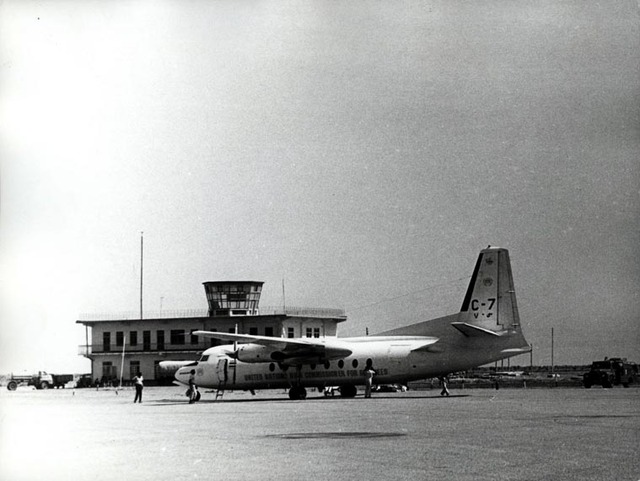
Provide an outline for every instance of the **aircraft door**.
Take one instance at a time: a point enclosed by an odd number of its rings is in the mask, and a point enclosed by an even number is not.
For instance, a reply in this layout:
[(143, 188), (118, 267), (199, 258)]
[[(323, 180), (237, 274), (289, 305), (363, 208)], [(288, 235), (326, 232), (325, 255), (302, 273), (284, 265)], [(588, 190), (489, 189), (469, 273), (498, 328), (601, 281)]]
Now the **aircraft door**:
[(216, 368), (216, 374), (218, 379), (218, 383), (223, 386), (226, 386), (228, 379), (228, 364), (229, 360), (226, 358), (219, 358)]

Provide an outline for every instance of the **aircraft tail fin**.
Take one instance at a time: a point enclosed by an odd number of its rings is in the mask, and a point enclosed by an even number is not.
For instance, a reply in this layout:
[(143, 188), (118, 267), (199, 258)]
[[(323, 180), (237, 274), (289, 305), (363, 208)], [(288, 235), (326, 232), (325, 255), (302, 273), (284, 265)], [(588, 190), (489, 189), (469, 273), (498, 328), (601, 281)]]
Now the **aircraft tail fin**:
[(508, 332), (520, 331), (520, 322), (508, 249), (489, 247), (480, 252), (476, 265), (464, 299), (457, 321), (451, 324), (469, 337), (502, 335)]

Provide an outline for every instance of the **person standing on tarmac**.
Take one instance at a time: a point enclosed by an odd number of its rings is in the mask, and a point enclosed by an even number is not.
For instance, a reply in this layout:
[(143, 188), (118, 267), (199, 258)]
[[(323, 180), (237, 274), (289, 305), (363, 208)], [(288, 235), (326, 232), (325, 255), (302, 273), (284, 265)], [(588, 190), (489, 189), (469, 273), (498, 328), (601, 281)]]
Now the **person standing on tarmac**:
[(438, 377), (442, 386), (442, 390), (440, 394), (442, 396), (450, 396), (450, 393), (448, 389), (447, 384), (448, 381), (447, 376)]
[(142, 401), (143, 381), (143, 377), (142, 375), (139, 371), (138, 373), (133, 379), (134, 384), (136, 392), (134, 400), (134, 403), (138, 402), (141, 403)]
[(373, 380), (374, 374), (375, 376), (375, 371), (372, 366), (372, 360), (368, 359), (364, 370), (365, 382), (365, 398), (370, 398), (372, 389)]
[(189, 387), (190, 397), (189, 403), (191, 404), (196, 402), (197, 398), (198, 391), (197, 390), (197, 386), (195, 383), (195, 372), (196, 372), (193, 368), (190, 372), (189, 381), (188, 379)]

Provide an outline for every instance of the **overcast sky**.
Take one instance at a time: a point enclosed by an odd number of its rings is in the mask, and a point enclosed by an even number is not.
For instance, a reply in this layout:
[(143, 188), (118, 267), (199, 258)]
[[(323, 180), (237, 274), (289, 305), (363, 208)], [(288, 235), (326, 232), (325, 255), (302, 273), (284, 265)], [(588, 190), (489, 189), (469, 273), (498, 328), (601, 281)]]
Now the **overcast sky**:
[[(144, 310), (206, 308), (203, 280), (265, 280), (261, 305), (281, 305), (284, 278), (287, 305), (344, 308), (350, 320), (340, 326), (340, 335), (373, 333), (459, 311), (478, 252), (489, 244), (510, 249), (522, 323), (537, 364), (551, 363), (551, 328), (555, 330), (556, 364), (588, 363), (599, 357), (621, 355), (640, 362), (640, 260), (640, 26), (637, 1), (376, 1), (18, 1), (9, 0), (0, 5), (1, 198), (0, 233), (1, 305), (0, 372), (36, 370), (87, 372), (91, 365), (77, 354), (85, 329), (75, 323), (81, 312), (137, 311), (139, 304), (140, 232), (144, 230)], [(529, 363), (529, 355), (512, 362)]]

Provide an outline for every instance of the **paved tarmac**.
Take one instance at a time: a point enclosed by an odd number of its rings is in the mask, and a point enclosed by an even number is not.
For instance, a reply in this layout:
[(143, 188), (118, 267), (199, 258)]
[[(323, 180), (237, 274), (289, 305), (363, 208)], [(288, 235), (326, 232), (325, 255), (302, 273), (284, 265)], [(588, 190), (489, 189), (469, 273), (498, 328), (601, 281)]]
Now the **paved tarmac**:
[(327, 398), (313, 391), (306, 401), (290, 401), (282, 391), (263, 391), (254, 396), (245, 392), (226, 393), (222, 401), (214, 401), (213, 393), (206, 393), (200, 403), (189, 405), (180, 387), (145, 388), (143, 404), (133, 404), (133, 390), (72, 390), (35, 391), (24, 389), (9, 393), (3, 386), (0, 396), (0, 480), (166, 480), (183, 479), (268, 480), (346, 479), (351, 480), (640, 480), (640, 389), (469, 389), (452, 393), (452, 397), (440, 398), (437, 390), (373, 395), (372, 399)]

